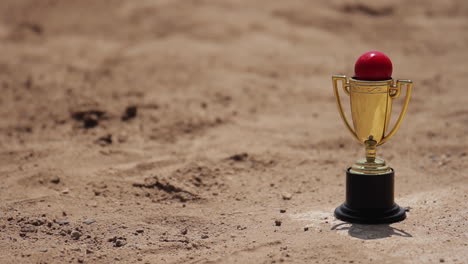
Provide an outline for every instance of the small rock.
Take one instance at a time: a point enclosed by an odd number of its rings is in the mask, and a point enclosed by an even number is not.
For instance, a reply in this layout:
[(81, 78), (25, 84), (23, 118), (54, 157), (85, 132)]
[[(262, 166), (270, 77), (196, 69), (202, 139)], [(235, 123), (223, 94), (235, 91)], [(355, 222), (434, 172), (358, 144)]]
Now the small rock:
[(45, 252), (44, 253), (48, 251), (48, 249), (47, 248), (43, 248), (38, 250), (41, 252)]
[(84, 128), (92, 128), (97, 126), (99, 122), (99, 119), (96, 117), (92, 115), (88, 116), (85, 116), (87, 117), (83, 120)]
[(127, 121), (136, 117), (137, 115), (137, 107), (135, 106), (128, 106), (125, 110), (121, 118), (122, 121)]
[(93, 254), (94, 252), (94, 251), (87, 249), (86, 250), (86, 254)]
[(228, 158), (229, 159), (236, 161), (244, 161), (248, 158), (248, 154), (246, 153), (239, 153), (241, 154), (236, 154)]
[(71, 236), (74, 240), (78, 240), (82, 235), (81, 232), (77, 231), (73, 231), (72, 233), (71, 231)]
[(83, 122), (83, 127), (87, 129), (96, 127), (99, 123), (99, 121), (106, 119), (106, 114), (104, 111), (96, 109), (88, 109), (90, 110), (82, 111), (77, 111), (72, 113), (71, 115), (73, 119)]
[(20, 231), (23, 233), (36, 233), (37, 231), (38, 230), (34, 227), (30, 226), (23, 226)]
[(46, 222), (39, 219), (35, 219), (29, 222), (29, 223), (34, 226), (40, 226), (44, 224)]
[(309, 227), (304, 227), (304, 230), (305, 232), (309, 230)]
[(60, 178), (57, 176), (54, 177), (49, 181), (54, 184), (59, 184), (60, 182)]
[(61, 220), (57, 221), (57, 224), (62, 225), (68, 225), (69, 223), (69, 221), (67, 220)]
[(286, 213), (286, 210), (284, 209), (280, 209), (280, 213)]
[(104, 146), (109, 145), (113, 143), (112, 134), (107, 134), (107, 135), (100, 137), (96, 140), (96, 143), (102, 146)]
[(182, 235), (187, 235), (188, 231), (186, 227), (185, 230), (184, 228), (181, 232)]
[(202, 239), (206, 239), (210, 237), (207, 235), (202, 235), (201, 237)]
[(440, 263), (444, 263), (445, 261), (442, 257), (439, 261)]
[(138, 233), (142, 233), (145, 231), (142, 229), (137, 229), (136, 232)]
[(277, 226), (281, 226), (282, 225), (282, 221), (278, 220), (275, 220), (275, 225)]
[(284, 192), (282, 195), (282, 199), (285, 200), (291, 200), (292, 198), (292, 194), (288, 193), (289, 192)]
[(122, 237), (117, 237), (115, 236), (109, 239), (108, 240), (108, 241), (113, 243), (114, 245), (114, 247), (121, 247), (125, 245), (126, 245), (127, 241), (126, 243), (126, 238)]
[(115, 247), (121, 247), (125, 245), (126, 245), (127, 242), (123, 240), (117, 240), (114, 244)]
[(63, 194), (67, 194), (71, 191), (67, 188), (63, 190), (60, 192)]
[(88, 219), (86, 220), (82, 223), (89, 225), (94, 223), (97, 221), (94, 219)]

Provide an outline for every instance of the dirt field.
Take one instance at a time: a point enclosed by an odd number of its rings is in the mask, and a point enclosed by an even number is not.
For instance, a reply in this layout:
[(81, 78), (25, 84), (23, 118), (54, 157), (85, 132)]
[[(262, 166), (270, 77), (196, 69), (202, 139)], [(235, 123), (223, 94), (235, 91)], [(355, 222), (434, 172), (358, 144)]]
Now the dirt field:
[[(161, 0), (107, 1), (1, 0), (0, 5), (0, 226), (0, 263), (381, 263), (468, 263), (468, 101), (468, 5), (467, 1), (368, 1), (300, 0), (278, 1), (256, 0)], [(377, 151), (396, 171), (396, 200), (401, 206), (409, 207), (408, 219), (398, 224), (371, 226), (346, 224), (333, 218), (333, 209), (344, 201), (345, 169), (364, 154), (363, 147), (354, 141), (339, 118), (332, 91), (331, 74), (352, 74), (355, 59), (367, 50), (380, 50), (389, 55), (394, 65), (394, 78), (411, 79), (415, 82), (414, 94), (405, 121), (395, 137)], [(394, 110), (394, 117), (398, 114), (401, 98)]]

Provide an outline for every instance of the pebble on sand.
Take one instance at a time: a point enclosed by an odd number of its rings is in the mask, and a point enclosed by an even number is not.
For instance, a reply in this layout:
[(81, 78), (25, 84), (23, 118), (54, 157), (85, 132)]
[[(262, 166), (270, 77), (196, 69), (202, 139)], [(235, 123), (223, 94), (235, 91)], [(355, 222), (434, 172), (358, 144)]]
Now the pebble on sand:
[(288, 193), (289, 192), (285, 192), (283, 193), (282, 194), (282, 199), (285, 200), (291, 200), (292, 198), (292, 194)]
[(57, 224), (61, 225), (65, 225), (69, 224), (69, 221), (67, 220), (61, 220), (57, 221)]
[(73, 231), (71, 234), (71, 236), (74, 240), (78, 240), (82, 235), (81, 232), (77, 231)]
[(97, 221), (94, 219), (88, 219), (86, 220), (82, 223), (89, 225), (94, 223)]
[(49, 181), (54, 184), (59, 184), (60, 182), (60, 178), (57, 176), (54, 177)]

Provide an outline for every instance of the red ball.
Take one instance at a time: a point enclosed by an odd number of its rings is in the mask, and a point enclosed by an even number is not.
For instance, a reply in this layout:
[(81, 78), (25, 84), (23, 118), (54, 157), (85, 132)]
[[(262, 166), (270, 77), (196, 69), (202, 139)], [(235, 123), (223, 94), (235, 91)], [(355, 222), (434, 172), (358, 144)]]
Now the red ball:
[(378, 51), (370, 51), (365, 53), (359, 57), (355, 64), (355, 78), (361, 80), (377, 81), (382, 80), (387, 80), (391, 78), (393, 68), (391, 60), (383, 53)]

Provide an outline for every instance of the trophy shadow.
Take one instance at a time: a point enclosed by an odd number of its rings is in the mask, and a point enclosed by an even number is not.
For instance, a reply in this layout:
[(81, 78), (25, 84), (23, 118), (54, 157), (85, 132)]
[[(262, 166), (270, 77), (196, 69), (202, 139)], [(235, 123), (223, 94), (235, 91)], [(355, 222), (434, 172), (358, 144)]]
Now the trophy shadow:
[(407, 232), (403, 230), (392, 227), (388, 224), (372, 225), (357, 224), (347, 223), (341, 223), (332, 227), (331, 230), (336, 230), (338, 231), (347, 230), (349, 235), (356, 238), (364, 240), (371, 240), (388, 238), (394, 236), (406, 237), (408, 238), (413, 236)]

